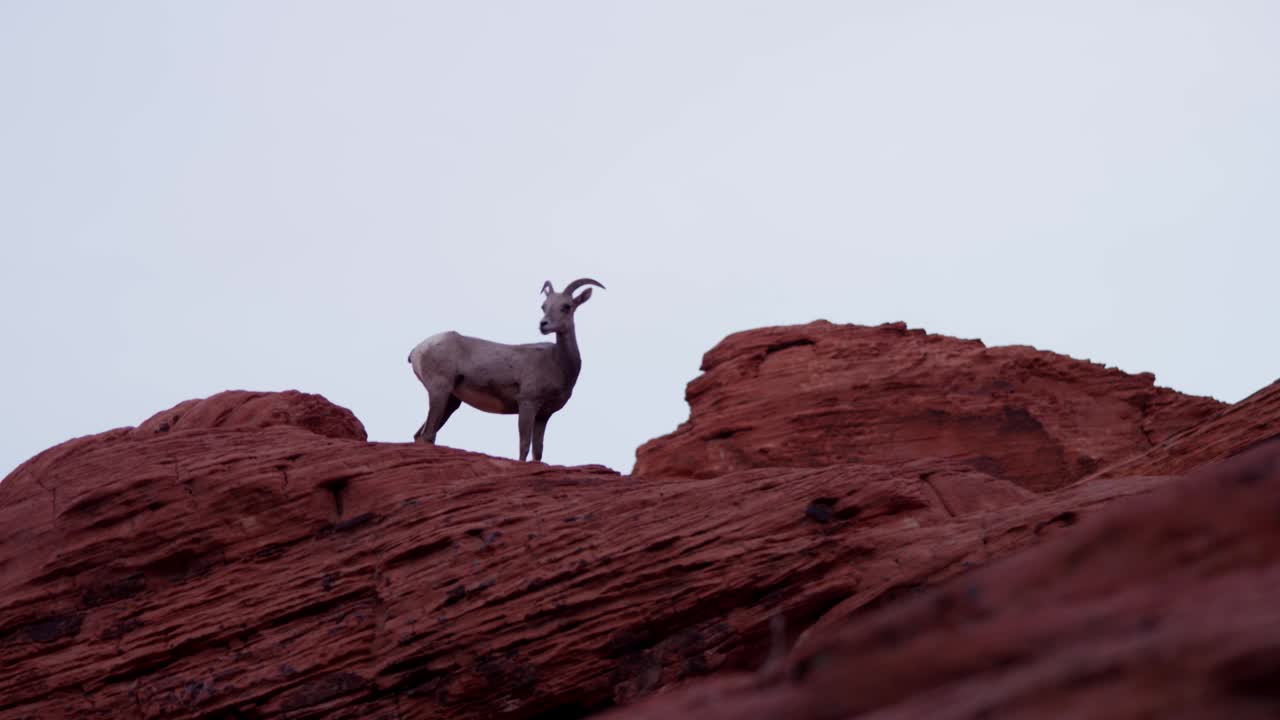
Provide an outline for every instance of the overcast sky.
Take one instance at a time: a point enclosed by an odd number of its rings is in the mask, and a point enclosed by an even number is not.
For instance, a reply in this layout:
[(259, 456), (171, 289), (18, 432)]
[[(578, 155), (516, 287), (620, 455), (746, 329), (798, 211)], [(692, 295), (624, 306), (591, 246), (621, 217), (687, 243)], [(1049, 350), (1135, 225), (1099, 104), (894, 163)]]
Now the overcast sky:
[[(180, 401), (230, 388), (313, 391), (355, 411), (375, 441), (407, 441), (426, 415), (426, 395), (405, 361), (410, 347), (447, 328), (506, 342), (537, 342), (541, 283), (591, 276), (608, 285), (577, 313), (584, 368), (572, 401), (549, 422), (545, 460), (631, 468), (635, 447), (687, 418), (683, 393), (704, 352), (732, 330), (821, 319), (869, 324), (893, 321), (995, 344), (1024, 343), (1155, 375), (1160, 384), (1233, 402), (1280, 376), (1276, 310), (1280, 220), (1280, 2), (1071, 0), (1052, 2), (779, 1), (383, 2), (0, 0), (0, 393), (7, 417), (0, 438), (0, 475), (42, 449), (75, 436), (136, 423)], [(440, 443), (512, 457), (517, 451), (516, 419), (462, 408), (440, 434)]]

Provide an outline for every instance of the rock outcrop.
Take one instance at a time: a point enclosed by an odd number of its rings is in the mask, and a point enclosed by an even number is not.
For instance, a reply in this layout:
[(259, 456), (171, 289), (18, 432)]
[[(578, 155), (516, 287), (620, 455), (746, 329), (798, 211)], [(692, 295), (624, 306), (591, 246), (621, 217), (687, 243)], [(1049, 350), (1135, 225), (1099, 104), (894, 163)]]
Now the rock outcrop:
[(886, 463), (925, 457), (950, 458), (1040, 492), (1059, 487), (1147, 449), (1223, 409), (1222, 403), (1155, 386), (1151, 374), (1129, 375), (1119, 370), (1023, 346), (989, 348), (979, 341), (928, 334), (900, 323), (869, 328), (818, 321), (807, 325), (769, 328), (733, 334), (704, 355), (701, 375), (687, 386), (690, 418), (673, 433), (646, 443), (637, 452), (636, 474), (671, 477), (712, 477), (743, 469), (763, 467), (813, 467), (852, 462)]
[(612, 720), (807, 720), (929, 718), (952, 720), (979, 718), (1273, 718), (1280, 715), (1280, 613), (1274, 601), (1280, 590), (1280, 442), (1258, 449), (1140, 498), (1117, 502), (1042, 546), (829, 631), (765, 675), (724, 675), (608, 716)]
[(1255, 447), (1280, 439), (1280, 380), (1221, 411), (1204, 422), (1165, 440), (1147, 452), (1107, 467), (1089, 480), (1141, 475), (1161, 475), (1184, 474), (1211, 461), (1239, 455)]
[[(311, 394), (230, 392), (180, 405), (139, 425), (74, 440), (36, 456), (0, 483), (0, 719), (13, 718), (580, 718), (613, 708), (635, 717), (1024, 717), (1111, 706), (1115, 717), (1170, 710), (1169, 698), (1188, 697), (1192, 710), (1274, 710), (1274, 633), (1280, 465), (1264, 441), (1280, 431), (1275, 386), (1231, 407), (1153, 387), (1151, 380), (1023, 348), (994, 348), (893, 328), (813, 326), (738, 334), (713, 351), (690, 425), (644, 452), (655, 464), (674, 463), (707, 418), (759, 417), (744, 431), (787, 463), (720, 468), (696, 452), (688, 473), (623, 476), (600, 466), (569, 468), (512, 462), (440, 447), (369, 442), (352, 413)], [(858, 409), (893, 424), (877, 453), (848, 456), (836, 438), (812, 433), (783, 441), (787, 428), (805, 428), (785, 387), (816, 403), (836, 396), (836, 427), (857, 428), (838, 393), (819, 381), (806, 396), (798, 352), (814, 352), (813, 367), (833, 369), (849, 358), (897, 357), (905, 379), (864, 379)], [(950, 419), (933, 442), (915, 422), (932, 410)], [(1186, 480), (1175, 476), (1243, 451), (1231, 464)], [(813, 462), (800, 462), (803, 437), (813, 442)], [(935, 404), (929, 406), (927, 372), (936, 372)], [(779, 350), (800, 332), (814, 341)], [(1149, 691), (1139, 703), (1124, 704), (1135, 688)], [(735, 386), (725, 367), (744, 372)], [(1052, 472), (1035, 473), (1037, 456)]]
[(367, 435), (362, 423), (348, 410), (334, 405), (321, 396), (293, 391), (274, 393), (239, 391), (226, 391), (204, 399), (189, 400), (152, 417), (133, 430), (132, 435), (144, 437), (178, 430), (221, 429), (258, 430), (274, 426), (294, 427), (327, 437), (344, 439), (367, 440)]
[(947, 461), (742, 472), (730, 477), (679, 482), (619, 476), (603, 468), (559, 468), (511, 462), (446, 449), (327, 438), (290, 425), (254, 431), (206, 427), (155, 434), (121, 431), (78, 441), (75, 452), (20, 468), (0, 486), (0, 526), (7, 554), (0, 562), (0, 637), (5, 638), (0, 711), (43, 718), (142, 717), (378, 717), (560, 717), (632, 700), (672, 682), (722, 669), (752, 669), (764, 661), (773, 615), (800, 629), (835, 607), (874, 607), (1046, 537), (1099, 500), (1088, 486), (1060, 503), (1045, 503), (1020, 487)]

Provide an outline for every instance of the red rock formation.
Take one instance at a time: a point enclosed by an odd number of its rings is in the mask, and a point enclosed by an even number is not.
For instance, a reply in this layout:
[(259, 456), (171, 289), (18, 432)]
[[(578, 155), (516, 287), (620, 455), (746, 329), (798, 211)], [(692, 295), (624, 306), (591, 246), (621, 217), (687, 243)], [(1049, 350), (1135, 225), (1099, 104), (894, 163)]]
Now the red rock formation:
[(1113, 478), (1126, 476), (1183, 474), (1211, 461), (1240, 454), (1254, 447), (1280, 438), (1280, 380), (1237, 403), (1223, 410), (1204, 422), (1165, 440), (1147, 452), (1108, 467), (1090, 479)]
[[(1250, 654), (1240, 639), (1269, 616), (1237, 587), (1258, 572), (1266, 592), (1275, 555), (1263, 529), (1263, 508), (1276, 507), (1270, 471), (1252, 463), (1184, 488), (1152, 473), (1222, 456), (1276, 433), (1275, 417), (1237, 407), (1173, 438), (1171, 427), (1215, 404), (1152, 388), (1149, 381), (1024, 349), (995, 349), (890, 329), (853, 329), (867, 350), (911, 357), (893, 344), (944, 348), (917, 361), (937, 368), (945, 412), (995, 412), (971, 389), (1008, 371), (1017, 383), (1004, 396), (1035, 419), (1075, 468), (1083, 456), (1105, 458), (1124, 443), (1107, 435), (1149, 432), (1180, 464), (1148, 464), (1141, 477), (1097, 477), (1040, 494), (974, 467), (974, 456), (988, 455), (1027, 486), (1033, 446), (1017, 422), (1005, 429), (1022, 449), (1001, 454), (984, 421), (950, 430), (951, 440), (901, 439), (927, 455), (799, 468), (751, 468), (708, 478), (623, 477), (604, 468), (524, 464), (430, 446), (369, 443), (350, 412), (303, 394), (226, 393), (163, 412), (139, 426), (72, 441), (34, 457), (0, 483), (0, 718), (572, 718), (676, 688), (638, 716), (689, 716), (729, 717), (746, 702), (797, 719), (871, 710), (904, 717), (937, 698), (929, 714), (964, 709), (986, 676), (997, 678), (995, 711), (1012, 715), (1056, 698), (1057, 708), (1114, 686), (1099, 678), (1109, 658), (1155, 694), (1201, 682), (1267, 704), (1268, 654)], [(1148, 646), (1179, 684), (1134, 669), (1124, 623), (1169, 607), (1145, 633), (1171, 636)], [(1221, 593), (1240, 624), (1194, 624), (1193, 603), (1221, 601), (1192, 587), (1199, 576)], [(885, 418), (912, 417), (895, 407), (931, 397), (918, 370), (916, 393), (881, 392)], [(771, 653), (770, 619), (784, 617), (792, 654), (755, 674)], [(1198, 666), (1160, 653), (1203, 648), (1186, 640), (1199, 626), (1215, 660)], [(1237, 529), (1219, 531), (1216, 523), (1242, 504), (1249, 487), (1256, 506)], [(716, 412), (745, 403), (725, 387), (711, 406)], [(1113, 514), (1125, 497), (1149, 494), (1152, 498)], [(744, 392), (769, 394), (760, 381), (742, 380)], [(815, 454), (831, 461), (833, 444), (815, 441)], [(1018, 689), (1050, 687), (1043, 702)], [(1195, 513), (1222, 494), (1225, 509)], [(1015, 558), (974, 575), (969, 571), (1017, 553)], [(1209, 451), (1174, 451), (1189, 441)], [(1250, 401), (1273, 410), (1269, 394)], [(1190, 520), (1173, 522), (1175, 506)]]
[(272, 393), (240, 391), (226, 391), (204, 399), (189, 400), (150, 418), (134, 430), (134, 435), (151, 435), (180, 430), (213, 429), (261, 429), (273, 426), (292, 426), (328, 437), (363, 440), (368, 439), (364, 427), (349, 410), (335, 406), (321, 396), (291, 391)]
[(1130, 375), (1112, 368), (1022, 346), (986, 348), (981, 342), (933, 335), (898, 324), (870, 327), (817, 322), (808, 325), (759, 329), (731, 335), (704, 356), (701, 375), (686, 388), (691, 418), (673, 433), (646, 443), (637, 451), (636, 475), (709, 477), (754, 467), (812, 467), (851, 462), (892, 463), (923, 457), (950, 458), (1037, 491), (1056, 488), (1144, 450), (1222, 409), (1222, 403), (1157, 387), (1151, 374)]
[(1167, 718), (1273, 718), (1280, 715), (1280, 514), (1280, 444), (1275, 443), (1143, 497), (1117, 503), (1046, 544), (829, 632), (765, 676), (723, 676), (609, 716), (618, 720), (727, 720), (875, 718)]
[(166, 433), (114, 431), (38, 457), (0, 484), (0, 560), (1, 714), (16, 717), (254, 717), (375, 717), (396, 707), (399, 717), (533, 717), (543, 713), (573, 714), (641, 696), (665, 684), (722, 669), (757, 667), (767, 651), (769, 617), (781, 613), (798, 629), (834, 607), (876, 606), (1045, 537), (1106, 496), (1140, 491), (1159, 480), (1099, 492), (1087, 485), (1053, 504), (1005, 481), (944, 461), (744, 472), (727, 478), (680, 482), (620, 477), (602, 468), (566, 469), (505, 461), (439, 448), (327, 438), (286, 424), (253, 431), (216, 423), (183, 429), (181, 423)]

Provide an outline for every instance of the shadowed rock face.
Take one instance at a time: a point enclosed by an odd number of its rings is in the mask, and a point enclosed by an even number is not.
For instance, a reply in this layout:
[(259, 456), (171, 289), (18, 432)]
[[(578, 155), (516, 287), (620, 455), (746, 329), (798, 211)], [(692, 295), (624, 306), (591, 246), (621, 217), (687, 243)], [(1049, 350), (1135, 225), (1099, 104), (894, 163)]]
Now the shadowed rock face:
[(1274, 600), (1280, 589), (1280, 445), (1273, 444), (1165, 485), (1147, 496), (1118, 501), (1041, 546), (905, 600), (870, 616), (848, 619), (802, 645), (773, 672), (760, 675), (726, 674), (609, 716), (618, 720), (728, 720), (874, 718), (1128, 718), (1173, 717), (1273, 718), (1280, 714), (1280, 613)]
[(1112, 368), (1022, 346), (986, 348), (980, 341), (962, 340), (908, 329), (902, 324), (868, 327), (817, 322), (806, 325), (760, 329), (731, 335), (704, 356), (701, 375), (686, 388), (691, 418), (673, 433), (646, 443), (637, 452), (636, 474), (675, 477), (709, 477), (754, 467), (810, 467), (852, 462), (898, 462), (923, 457), (949, 458), (1038, 491), (1056, 488), (1151, 447), (1225, 407), (1220, 402), (1156, 387), (1150, 374), (1130, 375)]
[[(1270, 390), (1230, 408), (1156, 389), (1148, 381), (1143, 426), (1156, 444), (1079, 482), (1048, 490), (960, 452), (797, 467), (748, 467), (712, 477), (621, 476), (601, 466), (569, 468), (517, 463), (439, 447), (369, 442), (351, 412), (304, 393), (224, 393), (160, 413), (141, 425), (74, 440), (33, 457), (0, 484), (0, 718), (580, 718), (613, 708), (640, 717), (998, 717), (1178, 715), (1172, 699), (1188, 697), (1190, 716), (1262, 717), (1274, 707), (1275, 550), (1280, 508), (1275, 453), (1263, 447), (1191, 479), (1168, 477), (1248, 448), (1280, 431)], [(1036, 422), (1101, 458), (1114, 426), (1050, 420), (1047, 400)], [(885, 353), (929, 335), (863, 328)], [(1210, 408), (1203, 425), (1164, 435), (1191, 407)], [(778, 328), (751, 343), (771, 345)], [(1055, 384), (1059, 408), (1070, 393)], [(741, 403), (724, 386), (722, 403)]]

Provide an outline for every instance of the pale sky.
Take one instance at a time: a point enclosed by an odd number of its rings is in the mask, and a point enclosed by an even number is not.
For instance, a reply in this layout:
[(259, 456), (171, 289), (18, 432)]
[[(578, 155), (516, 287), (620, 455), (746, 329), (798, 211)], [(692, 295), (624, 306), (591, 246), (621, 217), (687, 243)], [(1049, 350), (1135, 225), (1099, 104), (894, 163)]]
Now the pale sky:
[[(541, 283), (591, 276), (608, 285), (577, 313), (584, 368), (572, 401), (549, 422), (544, 460), (631, 468), (635, 447), (687, 418), (683, 394), (705, 351), (733, 330), (822, 319), (869, 324), (900, 320), (932, 332), (1040, 347), (1156, 375), (1160, 384), (1233, 402), (1280, 376), (1276, 279), (1280, 256), (1280, 4), (1273, 0), (990, 2), (849, 1), (413, 2), (0, 0), (0, 372), (0, 392), (8, 417), (0, 441), (0, 475), (51, 444), (140, 421), (183, 400), (233, 388), (316, 392), (355, 411), (375, 441), (407, 441), (426, 415), (426, 395), (404, 358), (426, 336), (449, 329), (506, 342), (537, 342)], [(516, 419), (462, 408), (440, 434), (440, 443), (510, 457), (517, 452)]]

